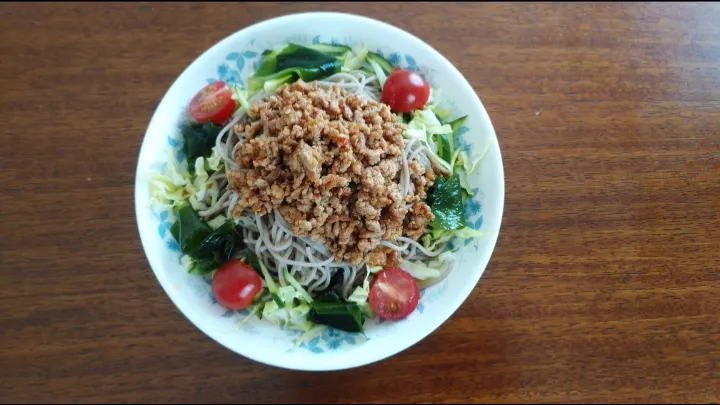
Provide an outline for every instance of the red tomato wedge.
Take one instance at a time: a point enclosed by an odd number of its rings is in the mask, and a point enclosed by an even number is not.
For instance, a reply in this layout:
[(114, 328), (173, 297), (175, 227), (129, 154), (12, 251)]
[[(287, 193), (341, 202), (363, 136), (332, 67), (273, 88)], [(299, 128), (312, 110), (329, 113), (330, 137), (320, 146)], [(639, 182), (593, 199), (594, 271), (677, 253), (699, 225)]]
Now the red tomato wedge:
[(421, 75), (406, 69), (397, 68), (390, 73), (382, 89), (382, 101), (390, 107), (392, 111), (404, 113), (412, 111), (416, 109), (423, 109), (429, 98), (430, 94), (430, 86)]
[(420, 297), (420, 293), (416, 281), (408, 272), (396, 267), (388, 267), (378, 273), (370, 288), (369, 295), (369, 302), (374, 312), (383, 319), (390, 320), (397, 320), (405, 318), (415, 310), (418, 304)]
[(219, 268), (214, 275), (212, 281), (211, 289), (214, 296), (221, 305), (229, 309), (236, 310), (244, 309), (252, 304), (253, 300), (262, 287), (262, 280), (255, 270), (251, 266), (246, 263), (236, 259), (230, 259)]
[(191, 101), (188, 107), (188, 111), (195, 120), (202, 123), (209, 120), (216, 124), (222, 124), (231, 116), (235, 108), (235, 102), (232, 98), (232, 93), (230, 89), (224, 81), (215, 81), (202, 89), (197, 93)]

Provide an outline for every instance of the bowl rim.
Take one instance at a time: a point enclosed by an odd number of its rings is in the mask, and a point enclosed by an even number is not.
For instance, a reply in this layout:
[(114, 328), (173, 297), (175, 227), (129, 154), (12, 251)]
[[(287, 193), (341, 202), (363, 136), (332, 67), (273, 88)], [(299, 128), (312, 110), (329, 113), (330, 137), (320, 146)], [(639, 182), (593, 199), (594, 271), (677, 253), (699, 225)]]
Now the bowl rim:
[[(323, 11), (291, 13), (259, 21), (229, 34), (208, 48), (183, 69), (166, 91), (158, 104), (147, 126), (139, 152), (134, 185), (134, 200), (136, 222), (144, 253), (157, 280), (166, 294), (185, 318), (205, 335), (227, 349), (259, 363), (286, 369), (308, 371), (335, 371), (359, 367), (380, 361), (406, 350), (428, 336), (448, 320), (468, 298), (484, 273), (495, 250), (504, 213), (505, 181), (503, 161), (498, 139), (489, 116), (477, 93), (465, 77), (449, 60), (433, 47), (415, 35), (391, 24), (372, 18), (352, 13)], [(433, 56), (442, 67), (441, 69), (457, 76), (463, 92), (470, 92), (473, 96), (468, 111), (481, 115), (481, 121), (486, 123), (487, 136), (496, 141), (491, 144), (492, 153), (497, 153), (498, 163), (494, 169), (498, 192), (484, 198), (492, 198), (497, 206), (499, 216), (497, 230), (487, 235), (492, 239), (486, 248), (489, 252), (486, 263), (480, 262), (469, 278), (463, 289), (454, 294), (454, 300), (445, 304), (447, 312), (410, 337), (403, 338), (401, 344), (394, 344), (390, 349), (360, 356), (354, 356), (349, 360), (341, 363), (329, 362), (320, 362), (309, 364), (290, 364), (283, 360), (286, 356), (263, 356), (264, 351), (240, 350), (233, 346), (227, 336), (209, 331), (201, 325), (201, 317), (192, 316), (189, 304), (182, 300), (175, 294), (170, 282), (160, 269), (164, 267), (159, 257), (150, 250), (149, 235), (144, 235), (141, 219), (142, 202), (139, 198), (139, 187), (142, 182), (140, 169), (141, 157), (148, 152), (148, 141), (152, 129), (158, 125), (160, 107), (169, 101), (169, 95), (180, 86), (180, 79), (216, 49), (234, 42), (245, 33), (266, 25), (296, 22), (311, 16), (315, 18), (343, 18), (381, 27), (394, 35), (403, 36)]]

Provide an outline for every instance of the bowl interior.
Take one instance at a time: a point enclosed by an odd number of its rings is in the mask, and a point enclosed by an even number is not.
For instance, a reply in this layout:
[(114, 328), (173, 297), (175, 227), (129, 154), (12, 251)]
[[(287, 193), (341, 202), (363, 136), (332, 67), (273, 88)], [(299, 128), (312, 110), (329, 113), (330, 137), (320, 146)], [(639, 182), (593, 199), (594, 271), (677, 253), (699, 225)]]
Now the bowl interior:
[[(377, 361), (401, 351), (425, 337), (451, 316), (468, 296), (480, 278), (489, 260), (499, 232), (503, 208), (504, 180), (500, 150), (489, 117), (473, 89), (453, 65), (428, 45), (404, 31), (376, 20), (341, 13), (308, 13), (280, 17), (248, 27), (224, 39), (197, 58), (177, 79), (163, 98), (148, 127), (140, 153), (136, 176), (135, 204), (139, 230), (143, 246), (152, 268), (166, 293), (188, 319), (211, 338), (237, 353), (260, 362), (285, 368), (309, 370), (332, 370), (354, 367)], [(209, 82), (218, 79), (245, 84), (248, 76), (257, 66), (262, 51), (289, 42), (307, 44), (315, 42), (337, 42), (352, 46), (363, 45), (385, 56), (391, 63), (416, 70), (425, 76), (433, 88), (440, 89), (440, 98), (452, 113), (451, 118), (469, 115), (455, 142), (476, 159), (487, 149), (478, 169), (468, 179), (477, 195), (465, 205), (468, 225), (486, 232), (484, 237), (459, 242), (460, 254), (452, 272), (442, 283), (424, 290), (417, 310), (401, 322), (366, 321), (366, 337), (328, 329), (297, 346), (296, 340), (302, 332), (282, 329), (268, 322), (251, 318), (244, 322), (248, 312), (227, 311), (216, 303), (210, 291), (209, 280), (187, 273), (181, 265), (179, 247), (169, 233), (173, 214), (152, 208), (143, 174), (152, 170), (162, 170), (169, 152), (176, 154), (181, 153), (178, 126), (183, 118), (187, 104), (196, 92)]]

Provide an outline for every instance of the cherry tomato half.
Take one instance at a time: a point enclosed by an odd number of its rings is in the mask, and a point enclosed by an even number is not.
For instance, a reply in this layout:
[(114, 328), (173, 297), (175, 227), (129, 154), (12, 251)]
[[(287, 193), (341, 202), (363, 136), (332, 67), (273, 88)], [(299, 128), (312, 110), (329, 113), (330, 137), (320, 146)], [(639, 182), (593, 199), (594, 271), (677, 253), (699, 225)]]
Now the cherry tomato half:
[(251, 305), (255, 296), (262, 289), (262, 281), (260, 277), (251, 266), (246, 263), (236, 259), (230, 259), (219, 268), (213, 276), (211, 288), (214, 296), (220, 304), (229, 309), (236, 310), (243, 309)]
[(388, 267), (378, 273), (370, 288), (369, 295), (369, 302), (374, 312), (383, 319), (390, 320), (398, 320), (404, 318), (413, 312), (418, 305), (420, 294), (416, 281), (408, 272), (396, 267)]
[(200, 123), (210, 120), (214, 123), (221, 124), (227, 120), (232, 114), (235, 108), (235, 103), (232, 97), (232, 92), (224, 81), (216, 81), (211, 83), (199, 91), (190, 102), (188, 109), (191, 116)]
[(404, 113), (409, 112), (415, 109), (423, 109), (428, 100), (430, 93), (430, 88), (428, 83), (417, 73), (405, 69), (395, 68), (388, 77), (383, 87), (382, 94), (382, 101), (389, 106), (392, 111)]

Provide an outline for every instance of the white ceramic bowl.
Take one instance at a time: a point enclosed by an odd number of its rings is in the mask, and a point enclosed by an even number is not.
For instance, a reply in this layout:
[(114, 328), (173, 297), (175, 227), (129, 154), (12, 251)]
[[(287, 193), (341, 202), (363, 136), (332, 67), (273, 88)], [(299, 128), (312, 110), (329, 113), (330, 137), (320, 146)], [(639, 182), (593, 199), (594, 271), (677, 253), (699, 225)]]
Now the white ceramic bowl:
[[(166, 93), (150, 122), (140, 152), (136, 176), (135, 203), (139, 232), (146, 255), (159, 282), (172, 301), (191, 322), (210, 337), (226, 347), (248, 358), (274, 366), (304, 370), (336, 370), (360, 366), (380, 360), (404, 350), (428, 335), (450, 317), (470, 294), (486, 268), (495, 245), (501, 222), (504, 197), (504, 176), (499, 146), (490, 119), (474, 90), (455, 67), (437, 51), (413, 35), (380, 21), (354, 15), (335, 13), (304, 13), (275, 18), (245, 28), (222, 40), (197, 58), (177, 79)], [(382, 54), (394, 64), (414, 69), (422, 73), (434, 88), (442, 89), (441, 97), (452, 112), (452, 118), (467, 114), (468, 118), (457, 141), (475, 158), (484, 150), (489, 139), (490, 146), (479, 167), (469, 178), (470, 185), (478, 191), (475, 199), (467, 202), (468, 224), (485, 232), (485, 236), (461, 243), (460, 258), (451, 274), (441, 283), (425, 290), (416, 311), (401, 322), (366, 321), (366, 333), (369, 338), (330, 329), (296, 348), (295, 341), (300, 334), (254, 318), (238, 327), (245, 315), (225, 310), (213, 299), (208, 281), (201, 277), (188, 274), (181, 265), (178, 245), (168, 233), (173, 215), (150, 208), (147, 184), (142, 174), (151, 170), (161, 170), (167, 158), (167, 148), (180, 149), (178, 125), (190, 100), (197, 91), (214, 78), (244, 83), (255, 67), (262, 51), (291, 41), (302, 44), (334, 41), (352, 46), (363, 45)]]

